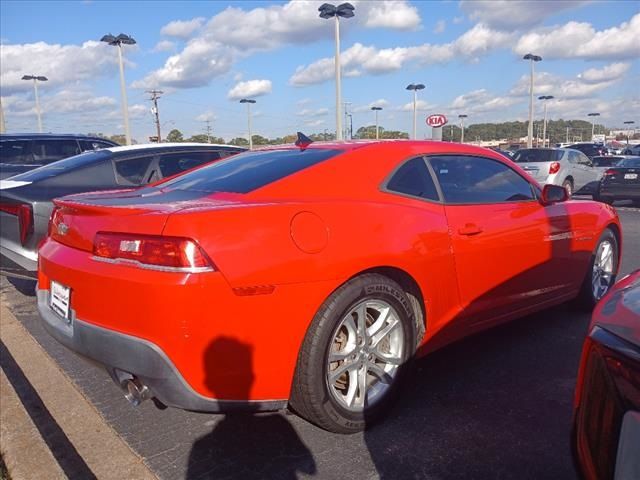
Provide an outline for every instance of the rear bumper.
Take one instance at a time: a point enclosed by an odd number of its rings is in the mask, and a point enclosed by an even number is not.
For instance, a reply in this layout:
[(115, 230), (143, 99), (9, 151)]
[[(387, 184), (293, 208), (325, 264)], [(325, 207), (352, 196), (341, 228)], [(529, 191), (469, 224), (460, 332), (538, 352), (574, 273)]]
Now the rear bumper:
[(616, 186), (612, 187), (601, 183), (599, 191), (600, 196), (605, 197), (616, 199), (634, 199), (632, 200), (640, 199), (640, 187), (634, 186)]
[(214, 412), (241, 411), (272, 411), (286, 408), (288, 400), (268, 400), (264, 401), (242, 400), (218, 400), (205, 397), (192, 389), (160, 347), (149, 341), (85, 322), (75, 316), (75, 312), (71, 311), (71, 320), (67, 321), (53, 312), (49, 306), (49, 291), (37, 289), (38, 308), (43, 326), (56, 340), (74, 352), (97, 362), (105, 366), (116, 383), (124, 375), (128, 374), (136, 377), (149, 388), (153, 396), (166, 405), (193, 411)]
[(1, 245), (0, 246), (0, 274), (13, 277), (22, 278), (37, 279), (37, 261), (16, 253)]

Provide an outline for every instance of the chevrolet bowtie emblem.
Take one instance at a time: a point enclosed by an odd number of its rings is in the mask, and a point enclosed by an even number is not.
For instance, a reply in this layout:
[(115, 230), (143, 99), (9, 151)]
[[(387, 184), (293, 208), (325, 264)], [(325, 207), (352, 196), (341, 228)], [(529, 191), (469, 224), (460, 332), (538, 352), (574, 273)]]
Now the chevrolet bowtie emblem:
[(69, 229), (69, 226), (62, 222), (57, 225), (57, 233), (60, 235), (66, 235)]

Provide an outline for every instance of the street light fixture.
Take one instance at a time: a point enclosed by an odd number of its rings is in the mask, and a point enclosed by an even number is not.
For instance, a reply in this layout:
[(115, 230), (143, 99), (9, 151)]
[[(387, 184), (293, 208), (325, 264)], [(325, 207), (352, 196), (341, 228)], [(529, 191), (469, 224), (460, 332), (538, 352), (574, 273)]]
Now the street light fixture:
[(460, 118), (461, 126), (461, 139), (460, 143), (464, 143), (464, 119), (468, 117), (469, 116), (465, 114), (461, 114), (457, 117)]
[(241, 99), (240, 102), (242, 104), (247, 104), (248, 124), (249, 145), (249, 149), (252, 150), (253, 146), (252, 139), (251, 106), (251, 104), (255, 104), (257, 100), (249, 99)]
[(530, 91), (529, 114), (529, 119), (527, 141), (527, 147), (532, 148), (533, 127), (534, 105), (533, 101), (534, 93), (534, 63), (542, 60), (543, 57), (529, 53), (522, 58), (530, 61)]
[(555, 97), (550, 95), (545, 95), (547, 96), (539, 96), (538, 99), (544, 101), (544, 111), (543, 132), (543, 149), (546, 145), (547, 141), (546, 142), (547, 120), (547, 100), (553, 99)]
[(413, 91), (413, 140), (417, 139), (417, 91), (425, 89), (425, 85), (421, 84), (410, 84), (406, 87), (406, 91), (407, 90)]
[(375, 112), (376, 133), (376, 140), (379, 140), (379, 127), (378, 116), (378, 112), (382, 110), (382, 107), (373, 106), (372, 108), (371, 106), (371, 110)]
[(24, 75), (21, 80), (33, 80), (36, 109), (38, 125), (38, 130), (40, 134), (43, 130), (42, 128), (41, 111), (39, 101), (38, 91), (37, 84), (38, 81), (48, 81), (48, 78), (44, 76), (30, 75)]
[(126, 144), (131, 146), (131, 137), (129, 125), (129, 120), (127, 99), (124, 73), (124, 69), (122, 51), (122, 45), (133, 45), (137, 42), (130, 36), (122, 33), (117, 36), (110, 34), (104, 35), (101, 39), (101, 41), (109, 44), (109, 45), (118, 47), (118, 52), (120, 76), (120, 81), (122, 102), (122, 106), (124, 121)]
[(601, 114), (597, 112), (593, 112), (588, 114), (588, 117), (592, 117), (592, 135), (591, 140), (593, 143), (593, 139), (595, 131), (594, 129), (595, 125), (595, 117), (601, 116), (599, 115)]
[[(635, 124), (635, 121), (624, 121), (623, 123), (626, 125), (631, 125)], [(629, 145), (629, 134), (627, 130), (627, 145)], [(630, 126), (629, 128), (631, 128)]]
[(341, 76), (340, 53), (339, 17), (350, 18), (354, 16), (355, 7), (349, 3), (344, 3), (337, 6), (325, 3), (318, 8), (320, 18), (326, 19), (335, 18), (335, 70), (336, 92), (336, 140), (343, 140), (341, 110)]

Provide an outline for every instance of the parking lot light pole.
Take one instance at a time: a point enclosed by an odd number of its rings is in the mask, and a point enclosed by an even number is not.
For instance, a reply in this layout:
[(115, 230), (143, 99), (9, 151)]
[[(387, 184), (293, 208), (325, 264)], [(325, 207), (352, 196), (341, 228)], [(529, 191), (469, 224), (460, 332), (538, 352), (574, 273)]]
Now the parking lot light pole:
[(249, 148), (251, 151), (253, 147), (252, 138), (252, 126), (251, 109), (251, 105), (256, 103), (256, 100), (250, 99), (241, 99), (240, 102), (241, 103), (247, 104), (248, 126), (249, 144)]
[(105, 35), (101, 38), (101, 42), (105, 42), (112, 46), (116, 46), (118, 48), (118, 52), (120, 76), (120, 81), (123, 113), (126, 144), (131, 146), (131, 137), (129, 123), (128, 105), (127, 101), (126, 88), (124, 73), (123, 57), (122, 52), (123, 45), (133, 45), (137, 42), (130, 36), (122, 33), (117, 36), (110, 34)]
[(378, 116), (378, 112), (382, 110), (382, 107), (381, 107), (374, 106), (370, 108), (375, 112), (376, 133), (376, 140), (379, 140), (379, 127)]
[(465, 114), (461, 114), (457, 116), (460, 120), (461, 126), (461, 139), (460, 143), (464, 143), (464, 119), (468, 117), (469, 116)]
[(593, 143), (593, 139), (595, 132), (595, 117), (600, 116), (600, 113), (597, 112), (593, 112), (588, 114), (589, 115), (587, 116), (592, 118), (591, 124), (592, 122), (592, 133), (591, 140)]
[(413, 91), (413, 139), (416, 140), (417, 138), (417, 91), (425, 89), (425, 85), (421, 84), (410, 84), (405, 88), (408, 90)]
[(327, 3), (323, 3), (318, 9), (320, 17), (324, 19), (335, 18), (335, 71), (336, 93), (336, 140), (343, 140), (341, 108), (342, 103), (341, 96), (341, 76), (340, 53), (339, 17), (350, 18), (354, 16), (355, 7), (349, 3), (344, 3), (337, 6)]
[[(625, 121), (623, 122), (625, 125), (629, 125), (630, 130), (632, 128), (631, 125), (635, 124), (635, 121)], [(627, 145), (629, 145), (629, 134), (627, 130)]]
[(550, 95), (545, 95), (547, 96), (539, 96), (538, 98), (539, 100), (543, 100), (544, 104), (544, 111), (543, 132), (543, 149), (546, 145), (547, 119), (547, 100), (553, 99), (555, 97)]
[(530, 88), (529, 115), (529, 119), (527, 139), (527, 148), (532, 148), (533, 128), (534, 104), (533, 100), (534, 94), (534, 63), (542, 60), (543, 57), (529, 53), (522, 58), (530, 61)]
[(1, 98), (0, 99), (0, 134), (6, 133), (6, 129), (5, 122), (4, 113), (2, 105)]
[(24, 75), (21, 80), (33, 80), (35, 101), (37, 118), (38, 124), (38, 129), (39, 133), (43, 132), (40, 106), (38, 92), (37, 82), (42, 81), (48, 81), (48, 78), (44, 76), (30, 75)]

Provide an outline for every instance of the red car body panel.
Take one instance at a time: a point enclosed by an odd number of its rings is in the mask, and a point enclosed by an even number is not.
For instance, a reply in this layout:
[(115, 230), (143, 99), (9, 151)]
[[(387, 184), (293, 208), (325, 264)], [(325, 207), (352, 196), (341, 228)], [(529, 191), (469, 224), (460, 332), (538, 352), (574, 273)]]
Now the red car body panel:
[[(366, 270), (386, 268), (413, 278), (424, 300), (426, 330), (419, 353), (425, 353), (474, 332), (577, 296), (590, 256), (602, 231), (609, 225), (621, 232), (615, 211), (604, 203), (570, 201), (549, 206), (534, 201), (484, 205), (446, 205), (387, 192), (381, 186), (399, 164), (413, 156), (449, 153), (484, 156), (509, 165), (539, 188), (527, 174), (500, 154), (476, 147), (438, 142), (394, 142), (322, 144), (308, 147), (341, 150), (340, 154), (247, 194), (217, 193), (181, 203), (112, 207), (87, 205), (86, 199), (101, 196), (73, 196), (59, 202), (52, 224), (52, 233), (40, 249), (39, 288), (47, 291), (50, 279), (70, 287), (74, 314), (83, 321), (152, 342), (166, 353), (187, 383), (198, 393), (209, 398), (244, 400), (288, 399), (303, 336), (316, 312), (329, 295), (348, 279)], [(91, 252), (96, 232), (111, 231), (193, 238), (215, 264), (216, 271), (196, 274), (154, 271), (95, 261)], [(206, 350), (217, 337), (231, 337), (252, 347), (253, 383), (248, 394), (235, 386), (233, 360), (211, 366)], [(212, 392), (208, 378), (213, 374), (227, 388)], [(62, 222), (70, 228), (64, 236), (57, 233), (56, 225)], [(482, 231), (469, 235), (466, 229), (477, 227)]]

